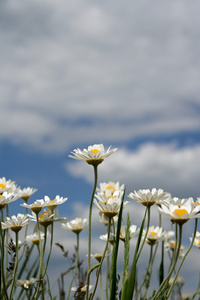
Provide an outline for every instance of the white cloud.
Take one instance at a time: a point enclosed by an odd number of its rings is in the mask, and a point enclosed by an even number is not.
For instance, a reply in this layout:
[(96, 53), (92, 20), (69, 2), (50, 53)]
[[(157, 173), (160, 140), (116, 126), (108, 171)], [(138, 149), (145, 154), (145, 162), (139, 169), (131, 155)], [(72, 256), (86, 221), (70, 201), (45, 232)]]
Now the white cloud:
[(5, 132), (0, 131), (0, 138), (9, 140), (14, 143), (26, 144), (41, 151), (61, 152), (73, 145), (84, 141), (86, 143), (93, 139), (115, 142), (126, 141), (138, 136), (156, 134), (168, 134), (199, 129), (199, 77), (200, 73), (199, 60), (199, 18), (198, 13), (200, 6), (197, 2), (192, 4), (185, 1), (178, 1), (163, 3), (156, 1), (151, 6), (148, 2), (140, 3), (127, 2), (126, 6), (112, 1), (108, 3), (99, 3), (91, 1), (63, 2), (51, 1), (9, 1), (1, 5), (1, 29), (0, 34), (2, 45), (0, 51), (2, 59), (0, 74), (1, 108), (4, 116), (0, 120), (0, 128), (6, 128)]
[[(187, 197), (191, 196), (195, 197), (199, 196), (199, 186), (198, 179), (200, 175), (199, 167), (200, 153), (200, 145), (196, 145), (195, 147), (190, 146), (182, 148), (178, 148), (175, 144), (161, 144), (147, 143), (140, 146), (137, 150), (133, 151), (123, 148), (118, 150), (110, 157), (103, 162), (99, 167), (99, 182), (112, 180), (113, 181), (120, 181), (121, 184), (125, 183), (127, 187), (127, 192), (143, 188), (162, 188), (166, 191), (171, 193), (172, 196)], [(69, 162), (66, 166), (68, 172), (77, 177), (81, 177), (90, 182), (93, 182), (93, 173), (88, 164), (81, 161), (79, 162)]]

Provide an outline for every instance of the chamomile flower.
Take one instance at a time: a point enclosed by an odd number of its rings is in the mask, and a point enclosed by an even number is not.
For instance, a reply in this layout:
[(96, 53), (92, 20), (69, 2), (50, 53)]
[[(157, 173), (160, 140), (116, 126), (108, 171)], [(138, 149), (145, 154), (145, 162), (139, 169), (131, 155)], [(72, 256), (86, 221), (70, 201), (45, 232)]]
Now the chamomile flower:
[[(91, 254), (91, 257), (95, 259), (99, 262), (100, 262), (103, 256), (103, 253), (94, 253), (96, 254)], [(112, 252), (110, 247), (108, 247), (108, 249), (105, 254), (105, 257), (110, 256)]]
[(127, 196), (130, 198), (137, 201), (145, 206), (149, 207), (156, 203), (159, 203), (159, 201), (164, 199), (168, 199), (170, 195), (162, 190), (163, 189), (158, 189), (154, 188), (150, 191), (149, 189), (141, 189), (137, 191), (132, 192)]
[(75, 219), (66, 223), (62, 223), (62, 228), (69, 230), (70, 230), (75, 233), (77, 234), (81, 232), (88, 224), (88, 219), (84, 218), (85, 219), (79, 218), (75, 218)]
[[(86, 285), (82, 287), (72, 287), (71, 290), (74, 291), (79, 294), (83, 294), (82, 295), (86, 293), (87, 287), (87, 285)], [(89, 290), (93, 289), (92, 288), (92, 285), (89, 285)]]
[(44, 200), (42, 199), (38, 199), (40, 200), (37, 200), (31, 204), (27, 205), (29, 204), (25, 203), (21, 204), (21, 206), (28, 208), (30, 208), (34, 213), (38, 214), (42, 209), (42, 208), (46, 206), (46, 204)]
[[(177, 243), (173, 240), (172, 239), (169, 243), (169, 248), (164, 248), (167, 250), (172, 250), (170, 251), (174, 252), (175, 248), (177, 249), (179, 245), (179, 243)], [(180, 258), (184, 256), (185, 253), (184, 248), (184, 247), (185, 246), (181, 245), (180, 246), (179, 256)]]
[(2, 224), (2, 229), (5, 229), (10, 228), (12, 231), (17, 232), (21, 230), (23, 226), (28, 225), (31, 220), (25, 215), (23, 214), (18, 213), (18, 214), (16, 217), (15, 215), (10, 218), (11, 217), (7, 217), (1, 224)]
[(25, 279), (27, 280), (18, 280), (16, 281), (16, 285), (23, 287), (24, 289), (28, 289), (35, 283), (37, 279), (33, 278), (32, 278), (29, 280)]
[[(193, 244), (195, 246), (199, 248), (200, 250), (200, 232), (197, 231), (196, 234)], [(190, 238), (190, 242), (191, 242), (193, 238), (191, 236)]]
[(58, 195), (52, 200), (47, 196), (44, 197), (45, 204), (47, 208), (53, 211), (57, 206), (58, 205), (59, 205), (65, 202), (68, 198), (61, 197)]
[(69, 155), (69, 157), (80, 160), (84, 160), (85, 161), (89, 164), (93, 165), (97, 165), (101, 163), (104, 159), (108, 157), (118, 149), (116, 148), (115, 148), (111, 150), (111, 148), (110, 146), (106, 152), (103, 144), (95, 144), (93, 145), (88, 147), (88, 149), (84, 149), (82, 150), (78, 148), (73, 150), (73, 152), (70, 152), (74, 155)]
[[(138, 230), (136, 225), (131, 225), (129, 228), (129, 234), (130, 232), (129, 239), (130, 239), (138, 234), (140, 229), (138, 227)], [(126, 231), (127, 225), (122, 225), (120, 229), (120, 237), (119, 235), (120, 241), (121, 239), (124, 243), (126, 239)]]
[[(99, 210), (99, 214), (102, 215), (103, 213), (106, 217), (111, 218), (112, 218), (118, 214), (121, 206), (121, 197), (111, 197), (107, 199), (105, 196), (105, 202), (104, 202), (101, 197), (100, 199), (97, 194), (96, 197), (96, 199), (97, 197), (99, 201), (98, 202), (95, 198), (94, 201), (94, 203)], [(126, 206), (128, 202), (124, 202), (123, 207), (125, 207)]]
[(19, 195), (16, 195), (12, 193), (9, 193), (6, 191), (1, 194), (0, 195), (0, 210), (4, 208), (7, 204), (16, 200), (19, 198)]
[[(109, 242), (112, 246), (114, 244), (116, 239), (114, 234), (112, 233), (111, 232), (109, 238)], [(104, 241), (107, 241), (108, 237), (108, 234), (103, 234), (105, 235), (100, 235), (100, 237), (99, 238)]]
[(125, 187), (125, 185), (124, 184), (120, 186), (119, 182), (115, 182), (109, 181), (108, 183), (102, 182), (104, 183), (100, 183), (100, 188), (97, 188), (96, 191), (98, 194), (101, 193), (105, 194), (106, 197), (112, 197), (115, 192), (116, 194), (116, 191), (122, 191), (122, 195), (123, 194)]
[[(150, 226), (147, 234), (146, 241), (149, 245), (153, 245), (157, 243), (159, 240), (163, 239), (165, 233), (161, 227)], [(145, 231), (144, 229), (143, 234), (145, 237), (146, 230)]]
[[(32, 242), (33, 244), (38, 245), (39, 243), (40, 238), (39, 240), (39, 234), (35, 232), (36, 233), (30, 234), (32, 235), (27, 235), (26, 237), (26, 241), (28, 242)], [(43, 240), (45, 235), (43, 232), (40, 232), (40, 236), (41, 240)]]
[(14, 181), (9, 180), (11, 179), (7, 180), (5, 179), (7, 178), (3, 177), (1, 178), (0, 179), (0, 194), (1, 194), (6, 191), (9, 192), (14, 192), (16, 189), (17, 188)]
[(161, 204), (161, 207), (158, 207), (159, 212), (164, 215), (170, 217), (172, 222), (174, 223), (183, 224), (189, 220), (190, 219), (195, 218), (199, 218), (200, 216), (199, 211), (200, 213), (200, 206), (195, 206), (194, 203), (193, 198), (189, 197), (191, 198), (181, 199), (177, 198), (169, 199), (167, 203), (168, 204)]
[(19, 197), (25, 201), (27, 202), (31, 195), (32, 195), (38, 190), (35, 188), (25, 187), (27, 188), (19, 189)]
[[(104, 224), (106, 227), (109, 223), (109, 218), (107, 217), (103, 214), (102, 216), (101, 214), (101, 217), (100, 222)], [(111, 221), (111, 224), (116, 223), (118, 220), (118, 216), (117, 215), (113, 217)]]

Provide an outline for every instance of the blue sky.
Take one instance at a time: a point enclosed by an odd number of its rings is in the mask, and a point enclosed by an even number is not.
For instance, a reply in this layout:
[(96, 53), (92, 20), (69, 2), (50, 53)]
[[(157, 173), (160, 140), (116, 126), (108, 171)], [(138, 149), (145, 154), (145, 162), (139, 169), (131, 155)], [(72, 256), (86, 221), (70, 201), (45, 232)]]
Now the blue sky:
[[(83, 162), (75, 162), (67, 156), (75, 147), (83, 148), (95, 143), (102, 143), (107, 147), (111, 145), (119, 149), (99, 167), (99, 181), (115, 180), (127, 184), (127, 192), (142, 188), (163, 188), (174, 196), (195, 198), (199, 196), (200, 160), (200, 63), (199, 54), (200, 48), (199, 15), (200, 3), (176, 0), (162, 1), (113, 1), (103, 2), (87, 0), (83, 1), (64, 1), (46, 0), (42, 1), (20, 0), (0, 1), (0, 35), (1, 45), (0, 92), (1, 96), (0, 141), (1, 175), (13, 180), (22, 187), (31, 186), (39, 189), (31, 200), (43, 198), (45, 194), (52, 197), (58, 194), (69, 199), (63, 206), (61, 213), (69, 218), (81, 212), (77, 207), (78, 203), (85, 207), (89, 201), (93, 179), (93, 169)], [(14, 203), (11, 208), (12, 213), (22, 209)]]

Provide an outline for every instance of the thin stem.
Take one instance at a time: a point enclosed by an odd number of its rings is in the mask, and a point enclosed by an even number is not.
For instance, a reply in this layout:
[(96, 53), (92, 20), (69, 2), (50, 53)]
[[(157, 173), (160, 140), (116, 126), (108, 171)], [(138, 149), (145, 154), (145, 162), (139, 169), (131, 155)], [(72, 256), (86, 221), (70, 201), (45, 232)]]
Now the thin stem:
[[(146, 281), (146, 291), (147, 289), (147, 285), (148, 281), (147, 277), (150, 276), (150, 273), (152, 269), (151, 264), (152, 264), (153, 252), (153, 245), (151, 245), (150, 253), (149, 257), (149, 261), (148, 265), (146, 269), (146, 273), (145, 273), (143, 281), (138, 290), (136, 296), (135, 294), (135, 299), (137, 299), (141, 291), (143, 286), (144, 286), (144, 285)], [(146, 298), (144, 297), (143, 297), (144, 299)], [(145, 295), (146, 297), (146, 292)]]
[(99, 266), (97, 271), (96, 280), (95, 286), (92, 294), (90, 298), (90, 300), (92, 300), (93, 299), (97, 288), (99, 276), (101, 271), (102, 264), (104, 260), (108, 246), (109, 242), (110, 234), (111, 223), (111, 219), (109, 217), (108, 230), (107, 240), (103, 255), (102, 256)]
[(11, 300), (13, 299), (13, 295), (15, 288), (16, 281), (16, 277), (18, 266), (18, 231), (15, 232), (16, 242), (16, 254), (15, 263), (13, 276), (13, 280), (10, 294), (10, 298)]
[[(181, 262), (175, 276), (169, 291), (167, 296), (167, 300), (168, 299), (171, 293), (173, 287), (175, 283), (178, 276), (180, 270), (185, 260), (193, 245), (196, 234), (198, 222), (198, 220), (196, 217), (195, 222), (195, 227), (192, 240), (190, 245)], [(181, 233), (182, 235), (182, 226), (180, 227)]]
[[(1, 281), (3, 285), (3, 289), (5, 296), (7, 300), (9, 299), (7, 292), (6, 284), (5, 280), (4, 265), (4, 235), (2, 231), (2, 227), (1, 220), (0, 221), (0, 238), (1, 244), (0, 242), (1, 248), (1, 268), (0, 273), (1, 277)], [(1, 209), (1, 219), (3, 219), (3, 212)]]
[[(139, 251), (137, 255), (137, 262), (138, 260), (143, 248), (146, 241), (146, 238), (148, 233), (150, 222), (150, 208), (152, 207), (147, 207), (147, 226), (145, 235), (141, 246)], [(146, 210), (145, 212), (145, 218), (146, 216)]]
[(70, 295), (73, 282), (76, 276), (78, 267), (79, 259), (79, 233), (76, 233), (77, 239), (77, 243), (76, 258), (76, 263), (73, 276), (70, 283), (68, 293), (67, 300), (71, 299), (70, 298)]
[[(48, 257), (46, 263), (46, 265), (45, 270), (43, 275), (42, 278), (44, 278), (45, 274), (46, 274), (50, 258), (52, 250), (53, 240), (53, 223), (52, 221), (51, 228), (51, 236), (50, 247)], [(46, 233), (47, 229), (45, 226), (45, 241), (47, 237), (46, 238)], [(45, 248), (44, 249), (45, 251)]]
[(97, 168), (98, 167), (97, 165), (93, 165), (94, 169), (94, 184), (92, 193), (90, 202), (89, 213), (89, 220), (88, 231), (88, 266), (87, 281), (86, 296), (86, 300), (88, 300), (89, 287), (90, 281), (90, 271), (89, 273), (91, 262), (91, 228), (92, 214), (92, 210), (94, 195), (96, 190), (98, 177)]

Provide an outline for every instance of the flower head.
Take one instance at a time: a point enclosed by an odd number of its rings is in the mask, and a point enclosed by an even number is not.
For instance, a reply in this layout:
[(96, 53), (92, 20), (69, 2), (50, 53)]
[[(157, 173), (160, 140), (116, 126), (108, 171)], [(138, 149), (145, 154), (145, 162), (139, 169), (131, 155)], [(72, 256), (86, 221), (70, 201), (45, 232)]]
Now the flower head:
[(66, 223), (62, 223), (62, 227), (65, 229), (70, 230), (75, 233), (77, 234), (81, 232), (88, 224), (88, 219), (84, 218), (85, 219), (79, 218), (77, 218), (73, 220)]
[(28, 208), (30, 208), (33, 212), (37, 214), (41, 211), (44, 206), (46, 206), (46, 204), (43, 199), (39, 199), (41, 200), (37, 200), (33, 203), (29, 205), (26, 203), (21, 204), (21, 206)]
[[(199, 248), (200, 250), (200, 232), (197, 231), (195, 237), (193, 244), (195, 246)], [(190, 237), (190, 242), (192, 242), (192, 237)]]
[(20, 198), (27, 202), (31, 195), (35, 193), (37, 190), (38, 189), (34, 188), (26, 187), (28, 188), (19, 189), (19, 197), (22, 197)]
[[(160, 239), (163, 239), (165, 233), (161, 227), (150, 226), (147, 234), (146, 241), (149, 245), (153, 245), (157, 243)], [(143, 235), (145, 235), (146, 231), (147, 230), (144, 230)]]
[(111, 148), (110, 146), (106, 152), (103, 144), (94, 144), (93, 146), (89, 146), (88, 149), (84, 149), (82, 150), (78, 148), (73, 150), (73, 152), (70, 152), (74, 155), (69, 155), (69, 157), (80, 160), (83, 160), (92, 165), (96, 165), (96, 166), (101, 163), (104, 159), (108, 157), (118, 149), (116, 148), (112, 149), (111, 151), (110, 147)]
[(191, 198), (181, 199), (177, 198), (169, 199), (166, 204), (161, 204), (161, 207), (158, 207), (159, 212), (164, 215), (171, 217), (171, 221), (174, 223), (183, 224), (192, 218), (199, 218), (200, 216), (199, 211), (200, 213), (200, 206), (195, 206), (194, 203), (193, 198), (189, 197)]
[(45, 196), (44, 198), (45, 204), (48, 209), (53, 210), (58, 206), (56, 205), (59, 205), (65, 202), (68, 198), (64, 198), (59, 196), (58, 194), (52, 201), (48, 196)]
[(7, 180), (5, 179), (7, 178), (3, 177), (1, 178), (0, 179), (0, 194), (1, 194), (6, 191), (9, 192), (14, 192), (16, 189), (17, 188), (14, 181), (9, 180), (11, 179)]
[(10, 218), (11, 217), (7, 217), (2, 224), (2, 229), (10, 228), (12, 231), (17, 232), (21, 230), (23, 226), (28, 225), (30, 221), (30, 220), (26, 215), (18, 213), (18, 214), (16, 217), (15, 215)]
[[(129, 239), (130, 239), (136, 235), (137, 235), (140, 229), (138, 227), (138, 230), (136, 225), (131, 225), (129, 228)], [(124, 243), (126, 239), (126, 231), (127, 225), (122, 225), (120, 231), (120, 237), (119, 235), (120, 241), (121, 239)]]
[(23, 287), (24, 289), (28, 289), (35, 283), (37, 279), (33, 278), (29, 279), (31, 280), (18, 280), (16, 281), (16, 285)]
[[(112, 246), (114, 244), (116, 239), (114, 234), (112, 233), (111, 232), (109, 238), (109, 242)], [(108, 237), (108, 234), (103, 234), (105, 235), (101, 235), (99, 238), (102, 240), (107, 241)]]
[(12, 193), (9, 193), (6, 191), (1, 194), (0, 195), (0, 210), (4, 208), (7, 204), (16, 200), (19, 198), (19, 195), (16, 195)]
[(170, 195), (168, 195), (170, 194), (162, 191), (164, 190), (160, 189), (156, 190), (158, 189), (153, 188), (151, 191), (148, 189), (144, 189), (136, 191), (133, 192), (128, 195), (128, 197), (144, 205), (145, 206), (149, 207), (156, 203), (160, 203), (158, 202), (162, 199), (168, 199)]
[[(99, 197), (99, 195), (96, 195), (96, 199), (97, 197), (99, 201), (98, 202), (95, 198), (94, 201), (94, 203), (99, 210), (99, 214), (102, 215), (103, 213), (106, 217), (111, 218), (112, 218), (118, 214), (121, 206), (121, 197), (111, 197), (107, 199), (104, 195), (104, 197)], [(128, 202), (124, 202), (123, 207), (125, 207)]]
[(39, 238), (39, 234), (35, 232), (36, 233), (30, 234), (32, 235), (28, 235), (26, 236), (26, 240), (27, 242), (31, 242), (36, 245), (40, 244), (39, 243), (39, 241), (40, 239), (41, 237), (41, 239), (42, 241), (44, 238), (45, 234), (42, 232), (40, 232), (40, 237)]
[(98, 194), (103, 194), (107, 197), (112, 197), (116, 192), (117, 191), (122, 191), (122, 195), (123, 194), (125, 187), (125, 185), (124, 184), (120, 186), (119, 182), (115, 182), (109, 181), (108, 183), (102, 182), (104, 183), (100, 183), (100, 188), (97, 188), (96, 191)]

